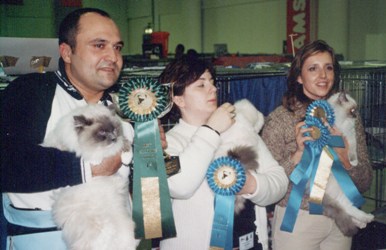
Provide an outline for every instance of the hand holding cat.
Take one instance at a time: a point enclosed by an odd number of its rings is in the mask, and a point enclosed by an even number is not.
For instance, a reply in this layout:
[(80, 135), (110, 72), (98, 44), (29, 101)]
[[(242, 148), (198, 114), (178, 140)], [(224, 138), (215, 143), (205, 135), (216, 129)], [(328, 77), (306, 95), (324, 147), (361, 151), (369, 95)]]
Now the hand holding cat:
[(246, 171), (245, 172), (246, 176), (246, 180), (244, 185), (242, 189), (236, 194), (240, 195), (247, 194), (252, 194), (256, 192), (257, 185), (256, 180), (248, 170)]
[(167, 142), (165, 132), (160, 120), (158, 118), (158, 123), (160, 135), (161, 145), (161, 146), (164, 151), (167, 147)]
[[(299, 122), (295, 127), (295, 133), (296, 137), (297, 149), (291, 158), (292, 162), (296, 165), (300, 162), (304, 149), (304, 142), (306, 141), (313, 140), (312, 137), (308, 136), (304, 136), (304, 133), (313, 131), (312, 130), (312, 128), (304, 128), (305, 122), (303, 121), (304, 122)], [(343, 138), (345, 146), (344, 148), (334, 147), (334, 150), (337, 154), (345, 169), (349, 169), (352, 167), (351, 166), (348, 155), (349, 155), (349, 145), (347, 140), (343, 135), (341, 131), (335, 126), (331, 126), (325, 121), (325, 125), (327, 126), (329, 130), (331, 135), (335, 135), (340, 136)]]
[(295, 166), (296, 165), (299, 163), (302, 157), (304, 149), (305, 149), (304, 142), (311, 140), (313, 140), (312, 137), (308, 136), (305, 136), (304, 133), (313, 131), (312, 130), (312, 128), (305, 128), (305, 122), (303, 121), (301, 122), (299, 122), (295, 127), (295, 136), (297, 147), (297, 149), (293, 154), (291, 158), (291, 159)]
[(109, 176), (115, 174), (122, 165), (121, 158), (121, 152), (118, 152), (118, 153), (112, 156), (104, 158), (102, 162), (100, 164), (96, 165), (92, 165), (91, 169), (93, 177), (98, 176)]
[(230, 126), (234, 124), (235, 120), (234, 121), (235, 115), (235, 108), (232, 104), (228, 103), (224, 103), (219, 107), (215, 110), (209, 118), (206, 124), (210, 127), (217, 131), (221, 133), (227, 130)]

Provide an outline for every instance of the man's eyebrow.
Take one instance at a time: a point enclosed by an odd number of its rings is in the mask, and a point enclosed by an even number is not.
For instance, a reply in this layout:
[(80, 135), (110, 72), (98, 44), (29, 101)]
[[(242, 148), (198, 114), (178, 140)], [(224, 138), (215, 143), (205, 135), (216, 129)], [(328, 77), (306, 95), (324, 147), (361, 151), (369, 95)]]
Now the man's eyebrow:
[[(108, 43), (109, 41), (105, 39), (100, 38), (96, 38), (96, 39), (91, 40), (91, 43)], [(123, 46), (124, 44), (124, 42), (123, 41), (119, 41), (114, 44), (115, 45), (119, 45)]]
[(115, 45), (121, 45), (123, 47), (124, 46), (124, 42), (122, 41), (118, 41), (120, 42), (115, 43)]
[(89, 42), (94, 43), (99, 43), (97, 42), (102, 43), (107, 43), (107, 40), (101, 38), (97, 38), (92, 40)]

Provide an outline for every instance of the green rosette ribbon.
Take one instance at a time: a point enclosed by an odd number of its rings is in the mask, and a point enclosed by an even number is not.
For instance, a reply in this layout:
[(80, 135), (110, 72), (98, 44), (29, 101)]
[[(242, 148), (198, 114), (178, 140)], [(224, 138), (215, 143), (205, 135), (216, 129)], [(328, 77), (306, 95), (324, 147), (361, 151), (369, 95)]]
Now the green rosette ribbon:
[(169, 87), (167, 85), (159, 84), (156, 80), (144, 77), (134, 78), (122, 83), (118, 94), (119, 108), (122, 114), (127, 118), (134, 121), (134, 155), (133, 160), (134, 164), (133, 183), (133, 219), (136, 225), (135, 230), (135, 237), (148, 239), (159, 238), (167, 238), (176, 236), (176, 233), (166, 172), (157, 119), (169, 111), (171, 106), (171, 100), (169, 92)]

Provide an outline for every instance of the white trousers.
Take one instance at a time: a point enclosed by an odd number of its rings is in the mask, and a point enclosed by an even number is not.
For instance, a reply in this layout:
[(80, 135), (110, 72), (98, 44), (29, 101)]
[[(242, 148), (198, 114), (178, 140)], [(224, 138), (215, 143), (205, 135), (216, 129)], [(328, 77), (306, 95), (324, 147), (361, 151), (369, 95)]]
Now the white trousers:
[(280, 228), (286, 209), (277, 205), (274, 212), (272, 235), (273, 243), (273, 250), (296, 250), (350, 250), (351, 248), (352, 238), (344, 236), (340, 231), (333, 220), (323, 215), (313, 215), (308, 213), (310, 211), (300, 210), (292, 233), (281, 231)]

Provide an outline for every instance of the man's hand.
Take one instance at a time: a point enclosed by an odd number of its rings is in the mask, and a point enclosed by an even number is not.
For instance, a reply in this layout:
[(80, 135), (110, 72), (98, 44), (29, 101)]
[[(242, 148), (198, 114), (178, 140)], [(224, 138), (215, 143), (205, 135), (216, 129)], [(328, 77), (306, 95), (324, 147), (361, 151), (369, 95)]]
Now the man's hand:
[(103, 160), (100, 164), (96, 165), (92, 165), (91, 169), (93, 177), (98, 176), (109, 176), (115, 174), (121, 166), (122, 165), (121, 158), (121, 152), (116, 153), (118, 154), (103, 159)]
[(167, 144), (165, 132), (163, 127), (159, 119), (158, 120), (159, 129), (160, 135), (161, 145), (163, 150), (165, 150), (167, 148)]

